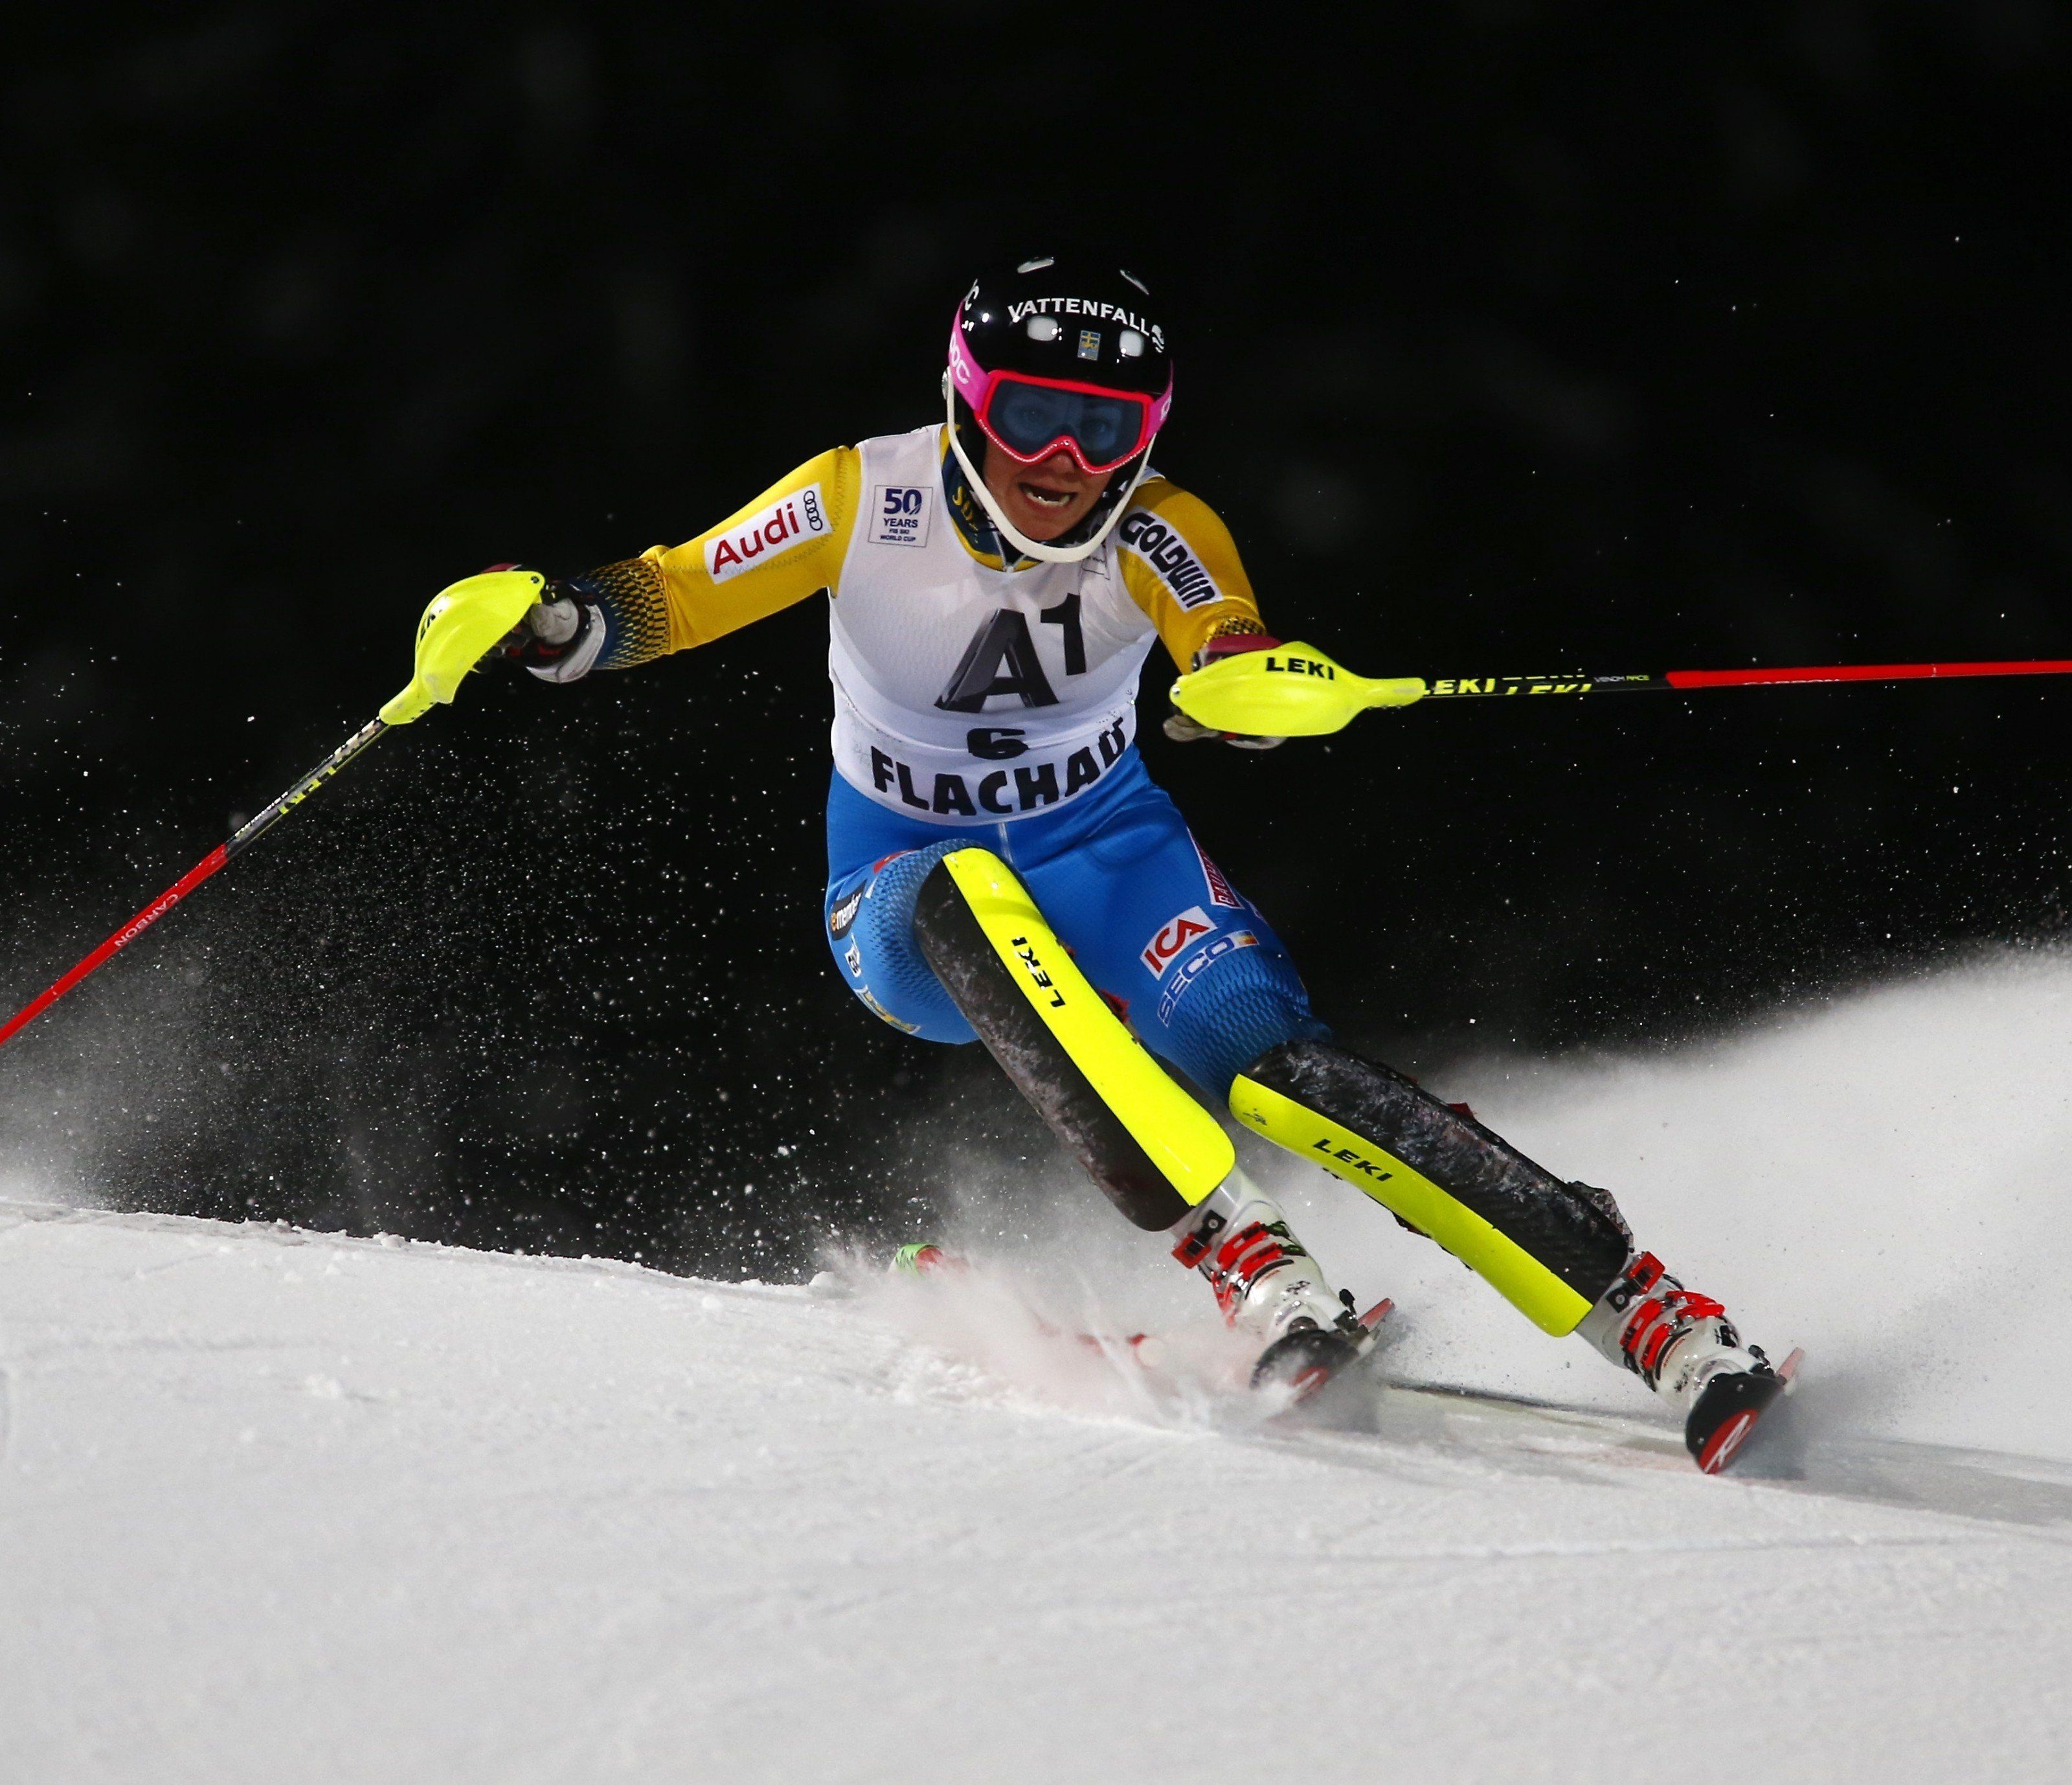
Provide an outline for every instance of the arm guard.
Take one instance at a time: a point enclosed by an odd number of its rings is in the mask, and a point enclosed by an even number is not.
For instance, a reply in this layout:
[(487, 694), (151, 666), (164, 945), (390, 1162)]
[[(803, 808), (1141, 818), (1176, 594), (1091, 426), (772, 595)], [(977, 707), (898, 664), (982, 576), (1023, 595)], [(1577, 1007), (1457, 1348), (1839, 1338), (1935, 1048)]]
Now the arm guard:
[(632, 667), (663, 656), (668, 648), (668, 600), (663, 574), (659, 566), (645, 557), (613, 562), (561, 584), (561, 592), (585, 606), (598, 609), (606, 637), (593, 667), (602, 671)]
[[(655, 547), (636, 558), (615, 561), (556, 586), (557, 594), (578, 604), (604, 631), (589, 668), (622, 669), (712, 640), (831, 586), (838, 575), (853, 522), (861, 463), (855, 450), (844, 446), (816, 456), (717, 526), (675, 548)], [(572, 668), (548, 679), (568, 681), (585, 672)], [(580, 637), (562, 648), (572, 656), (586, 641)]]

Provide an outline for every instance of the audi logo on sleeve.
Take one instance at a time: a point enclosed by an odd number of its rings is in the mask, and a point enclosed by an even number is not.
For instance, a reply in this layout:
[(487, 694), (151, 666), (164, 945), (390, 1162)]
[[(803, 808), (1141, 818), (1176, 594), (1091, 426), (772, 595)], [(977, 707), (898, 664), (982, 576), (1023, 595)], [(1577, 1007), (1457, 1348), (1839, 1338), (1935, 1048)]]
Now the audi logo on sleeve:
[(705, 554), (706, 572), (714, 583), (722, 582), (792, 550), (811, 538), (828, 534), (832, 530), (826, 513), (820, 483), (816, 483), (781, 497), (707, 542)]

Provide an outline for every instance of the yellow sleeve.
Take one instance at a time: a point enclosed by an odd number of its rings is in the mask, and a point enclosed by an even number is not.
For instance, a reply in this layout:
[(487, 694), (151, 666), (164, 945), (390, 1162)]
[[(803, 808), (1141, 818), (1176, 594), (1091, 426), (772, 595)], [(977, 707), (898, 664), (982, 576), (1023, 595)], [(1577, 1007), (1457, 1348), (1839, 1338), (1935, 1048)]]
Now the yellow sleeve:
[(860, 454), (843, 446), (818, 455), (713, 529), (676, 548), (653, 547), (638, 557), (610, 563), (569, 582), (569, 590), (598, 607), (606, 617), (606, 638), (594, 667), (605, 670), (627, 668), (670, 652), (703, 644), (830, 586), (840, 573), (854, 520), (860, 479)]
[(718, 525), (676, 548), (652, 548), (642, 557), (660, 570), (667, 611), (667, 650), (673, 652), (704, 644), (832, 586), (848, 548), (857, 506), (861, 457), (853, 447), (838, 447), (811, 459)]
[(1196, 651), (1214, 637), (1264, 631), (1252, 591), (1229, 529), (1205, 503), (1160, 478), (1141, 486), (1116, 532), (1124, 585), (1138, 607), (1152, 622), (1175, 664), (1183, 672), (1192, 669)]

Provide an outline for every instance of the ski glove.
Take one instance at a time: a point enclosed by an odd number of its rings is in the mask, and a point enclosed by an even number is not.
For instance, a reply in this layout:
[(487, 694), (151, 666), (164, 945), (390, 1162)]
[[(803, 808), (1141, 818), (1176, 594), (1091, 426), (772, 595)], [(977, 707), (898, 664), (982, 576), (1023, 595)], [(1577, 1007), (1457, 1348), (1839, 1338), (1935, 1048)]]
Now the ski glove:
[[(1285, 738), (1220, 732), (1202, 725), (1182, 712), (1175, 711), (1165, 719), (1162, 729), (1168, 738), (1182, 742), (1218, 738), (1235, 747), (1257, 751), (1276, 747), (1285, 742)], [(1211, 639), (1195, 652), (1193, 666), (1197, 671), (1224, 657), (1255, 650), (1277, 648), (1282, 642), (1262, 632), (1234, 633)]]
[[(503, 639), (490, 656), (499, 660), (519, 663), (538, 679), (557, 683), (574, 682), (588, 673), (604, 647), (607, 631), (600, 607), (579, 598), (582, 592), (551, 579), (545, 590), (545, 598), (534, 604), (523, 620)], [(517, 568), (501, 565), (492, 569)]]
[(606, 642), (606, 631), (600, 607), (583, 603), (558, 582), (549, 582), (547, 592), (553, 598), (534, 605), (522, 627), (532, 633), (532, 640), (518, 652), (519, 659), (531, 674), (544, 681), (559, 683), (573, 682), (590, 672)]

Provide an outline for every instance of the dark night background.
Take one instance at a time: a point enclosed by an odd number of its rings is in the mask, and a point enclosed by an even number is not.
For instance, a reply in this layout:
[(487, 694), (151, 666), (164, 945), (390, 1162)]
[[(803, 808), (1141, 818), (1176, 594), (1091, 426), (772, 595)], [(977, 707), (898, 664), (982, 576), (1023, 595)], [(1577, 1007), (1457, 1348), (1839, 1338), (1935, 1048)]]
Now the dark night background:
[[(405, 680), (415, 616), (440, 586), (500, 558), (566, 572), (698, 533), (813, 451), (933, 419), (947, 314), (978, 260), (1068, 241), (1110, 249), (1150, 279), (1178, 341), (1179, 396), (1159, 463), (1231, 523), (1273, 626), (1379, 674), (2072, 656), (2072, 477), (2062, 114), (2071, 33), (2044, 0), (1659, 10), (1478, 0), (1311, 27), (1020, 6), (424, 8), (413, 19), (340, 5), (40, 9), (13, 19), (0, 83), (0, 805), (7, 839), (0, 1006), (24, 1001), (366, 718)], [(0, 1057), (0, 1170), (148, 1207), (776, 1273), (803, 1265), (822, 1224), (906, 1236), (955, 1186), (944, 1137), (1034, 1154), (1048, 1142), (976, 1050), (931, 1051), (878, 1025), (843, 989), (818, 934), (827, 699), (817, 603), (699, 652), (563, 692), (489, 677), (367, 759)], [(1469, 1050), (1658, 1046), (1992, 940), (2050, 941), (2063, 932), (2071, 686), (2046, 681), (1417, 709), (1260, 758), (1157, 737), (1166, 672), (1154, 664), (1146, 753), (1210, 849), (1281, 924), (1346, 1038), (1435, 1081)]]

